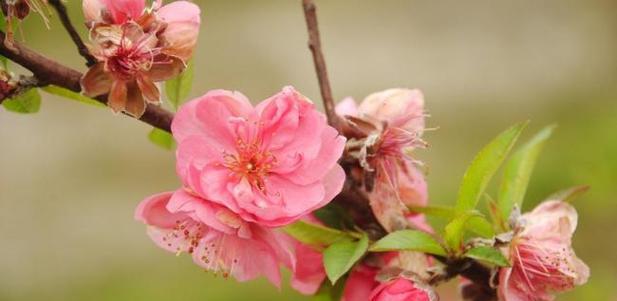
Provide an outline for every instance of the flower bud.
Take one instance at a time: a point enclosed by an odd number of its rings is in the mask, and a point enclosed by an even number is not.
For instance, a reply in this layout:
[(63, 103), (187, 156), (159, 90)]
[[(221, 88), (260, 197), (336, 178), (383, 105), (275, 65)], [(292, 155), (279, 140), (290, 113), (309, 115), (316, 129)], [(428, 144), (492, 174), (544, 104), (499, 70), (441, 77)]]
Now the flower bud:
[(382, 284), (375, 288), (367, 300), (374, 301), (388, 301), (392, 300), (409, 301), (433, 301), (438, 300), (435, 293), (429, 288), (425, 287), (410, 279), (403, 277), (398, 277)]

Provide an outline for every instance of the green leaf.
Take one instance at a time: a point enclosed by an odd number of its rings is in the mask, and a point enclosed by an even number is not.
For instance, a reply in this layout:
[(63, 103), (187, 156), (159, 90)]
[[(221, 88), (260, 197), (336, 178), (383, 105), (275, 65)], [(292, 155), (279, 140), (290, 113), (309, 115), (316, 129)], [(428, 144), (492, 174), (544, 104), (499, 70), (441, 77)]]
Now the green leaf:
[(499, 250), (492, 247), (484, 246), (478, 246), (467, 251), (464, 255), (466, 257), (482, 261), (491, 264), (498, 266), (505, 267), (510, 265), (508, 261), (503, 254)]
[(551, 195), (546, 199), (549, 200), (560, 200), (566, 202), (571, 202), (575, 199), (579, 197), (590, 189), (590, 186), (586, 185), (579, 185), (581, 186), (576, 186), (564, 189), (557, 192)]
[(522, 131), (529, 122), (522, 122), (511, 127), (500, 134), (480, 151), (466, 171), (459, 189), (456, 208), (459, 213), (474, 209), (492, 177), (506, 157)]
[(443, 256), (446, 256), (447, 254), (443, 247), (430, 235), (424, 232), (413, 230), (402, 230), (393, 232), (384, 237), (371, 246), (370, 251), (373, 252), (398, 251), (417, 251), (432, 254)]
[(290, 225), (283, 227), (283, 229), (286, 233), (302, 243), (317, 246), (329, 245), (342, 240), (349, 240), (354, 239), (352, 235), (345, 232), (323, 226), (302, 221), (298, 221)]
[(45, 92), (73, 100), (83, 103), (99, 107), (106, 107), (105, 104), (76, 92), (57, 86), (53, 85), (49, 85), (42, 88)]
[(499, 192), (497, 204), (502, 216), (502, 220), (508, 220), (511, 210), (515, 204), (521, 207), (534, 166), (545, 143), (550, 137), (555, 127), (554, 124), (543, 129), (539, 132), (516, 152), (512, 156), (506, 164), (503, 178)]
[(35, 113), (39, 111), (41, 103), (41, 96), (36, 88), (32, 88), (24, 92), (11, 98), (12, 99), (7, 99), (2, 103), (6, 110), (18, 113), (22, 113), (26, 114)]
[(327, 281), (324, 281), (317, 292), (310, 300), (317, 301), (337, 301), (341, 300), (343, 293), (346, 281), (346, 277), (342, 277), (342, 278), (333, 285), (333, 284)]
[(191, 90), (194, 74), (193, 62), (189, 61), (185, 70), (176, 77), (176, 78), (169, 80), (165, 83), (165, 89), (168, 100), (175, 110), (186, 100)]
[(463, 246), (462, 242), (463, 240), (465, 228), (466, 224), (471, 217), (475, 215), (474, 213), (469, 212), (462, 214), (455, 218), (449, 223), (446, 225), (444, 233), (444, 238), (448, 246), (453, 250), (461, 250)]
[(337, 280), (351, 269), (354, 265), (366, 252), (368, 248), (368, 237), (365, 233), (358, 241), (343, 240), (336, 242), (323, 251), (323, 261), (327, 276), (332, 283), (336, 283)]
[(493, 226), (485, 217), (481, 216), (473, 216), (468, 219), (465, 228), (484, 238), (491, 238), (495, 236), (495, 231)]
[(161, 147), (167, 150), (172, 150), (175, 144), (173, 137), (171, 134), (165, 131), (161, 130), (157, 128), (153, 128), (150, 132), (148, 136), (149, 140), (156, 145)]

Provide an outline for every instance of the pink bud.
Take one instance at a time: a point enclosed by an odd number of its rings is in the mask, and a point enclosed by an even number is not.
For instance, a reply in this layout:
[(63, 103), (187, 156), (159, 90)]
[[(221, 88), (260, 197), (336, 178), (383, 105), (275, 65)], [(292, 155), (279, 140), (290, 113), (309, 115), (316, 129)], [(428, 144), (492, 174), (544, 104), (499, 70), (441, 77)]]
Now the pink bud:
[(403, 277), (398, 277), (382, 284), (375, 288), (367, 300), (372, 301), (432, 301), (437, 300), (435, 293), (429, 288), (419, 284), (410, 279)]
[(414, 89), (390, 89), (375, 93), (366, 97), (358, 108), (359, 117), (367, 117), (382, 122), (387, 122), (389, 126), (403, 129), (409, 132), (416, 132), (421, 133), (424, 128), (424, 118), (423, 114), (424, 102), (424, 98), (421, 91)]

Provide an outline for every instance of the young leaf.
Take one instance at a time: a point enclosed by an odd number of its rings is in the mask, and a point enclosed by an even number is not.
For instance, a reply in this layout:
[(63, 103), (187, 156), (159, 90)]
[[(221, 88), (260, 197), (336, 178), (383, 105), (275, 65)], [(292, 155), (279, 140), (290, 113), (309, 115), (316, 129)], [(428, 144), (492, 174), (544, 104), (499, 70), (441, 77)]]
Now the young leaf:
[(562, 190), (559, 191), (551, 195), (546, 199), (549, 200), (560, 200), (566, 202), (571, 202), (575, 199), (579, 197), (583, 194), (589, 190), (590, 186), (584, 185), (579, 185), (581, 186), (576, 186)]
[(148, 137), (150, 141), (156, 145), (161, 147), (167, 150), (172, 150), (175, 144), (173, 137), (171, 134), (165, 131), (161, 130), (157, 128), (153, 128), (149, 134)]
[(485, 238), (491, 238), (495, 236), (495, 231), (492, 224), (483, 216), (471, 216), (467, 222), (465, 228), (478, 235)]
[(104, 104), (93, 99), (76, 92), (57, 86), (53, 85), (49, 85), (42, 88), (45, 92), (73, 100), (83, 103), (99, 107), (105, 107)]
[(539, 132), (529, 141), (513, 154), (505, 166), (504, 175), (501, 184), (498, 197), (498, 207), (501, 212), (502, 220), (508, 220), (510, 212), (515, 204), (521, 207), (531, 175), (538, 157), (545, 143), (550, 137), (555, 127), (554, 124), (543, 129)]
[(478, 246), (467, 251), (464, 255), (466, 257), (482, 261), (491, 264), (498, 266), (504, 267), (510, 265), (508, 261), (500, 251), (494, 248), (486, 246)]
[(495, 138), (478, 153), (465, 173), (458, 193), (456, 209), (459, 213), (474, 209), (490, 180), (501, 164), (516, 141), (522, 131), (528, 122), (523, 122), (510, 127)]
[(354, 238), (351, 235), (345, 232), (323, 226), (302, 221), (298, 221), (282, 228), (286, 233), (302, 243), (317, 246), (330, 245), (336, 242), (344, 240), (350, 240)]
[(460, 250), (463, 246), (462, 242), (467, 221), (475, 214), (468, 212), (455, 217), (451, 222), (446, 225), (444, 233), (444, 238), (448, 246), (453, 250)]
[(174, 109), (177, 109), (186, 99), (191, 89), (194, 75), (193, 62), (189, 61), (185, 70), (175, 78), (168, 80), (165, 84), (165, 89), (167, 97)]
[(40, 108), (41, 100), (40, 94), (36, 88), (32, 88), (10, 99), (6, 99), (2, 104), (6, 110), (18, 113), (22, 113), (26, 114), (38, 112)]
[(370, 248), (370, 252), (400, 251), (404, 250), (409, 251), (417, 251), (432, 254), (443, 256), (446, 256), (447, 254), (443, 247), (430, 235), (424, 232), (413, 230), (400, 230), (389, 234), (378, 241)]
[(368, 238), (366, 234), (364, 234), (358, 241), (344, 240), (336, 242), (323, 251), (323, 261), (326, 273), (331, 282), (334, 283), (342, 276), (349, 271), (358, 260), (366, 253), (368, 246)]

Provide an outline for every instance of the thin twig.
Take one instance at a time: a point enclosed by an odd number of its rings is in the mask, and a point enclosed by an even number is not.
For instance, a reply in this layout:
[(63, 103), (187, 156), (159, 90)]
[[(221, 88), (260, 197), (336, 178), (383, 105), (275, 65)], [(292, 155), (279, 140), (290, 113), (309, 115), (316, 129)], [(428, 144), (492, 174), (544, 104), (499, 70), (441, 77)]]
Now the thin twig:
[(92, 55), (73, 25), (68, 15), (66, 7), (61, 0), (49, 0), (48, 3), (55, 8), (65, 29), (68, 33), (76, 46), (80, 55), (86, 59), (86, 65), (89, 67), (93, 66), (97, 62), (96, 58)]
[(340, 124), (339, 119), (335, 112), (335, 107), (328, 75), (324, 56), (321, 48), (321, 44), (316, 12), (316, 7), (312, 0), (303, 0), (302, 3), (308, 31), (309, 39), (308, 45), (311, 50), (317, 75), (321, 94), (329, 124), (338, 129)]
[[(0, 42), (0, 55), (1, 55), (31, 71), (38, 80), (41, 86), (52, 84), (68, 89), (75, 92), (81, 92), (80, 80), (82, 76), (82, 73), (46, 57), (24, 46), (17, 42), (12, 43), (13, 48), (9, 48), (4, 43)], [(170, 132), (173, 113), (154, 105), (149, 104), (146, 109), (145, 113), (138, 119), (160, 129)], [(96, 97), (99, 102), (106, 103), (107, 96)], [(4, 41), (5, 37), (5, 33), (0, 30), (0, 41)]]

